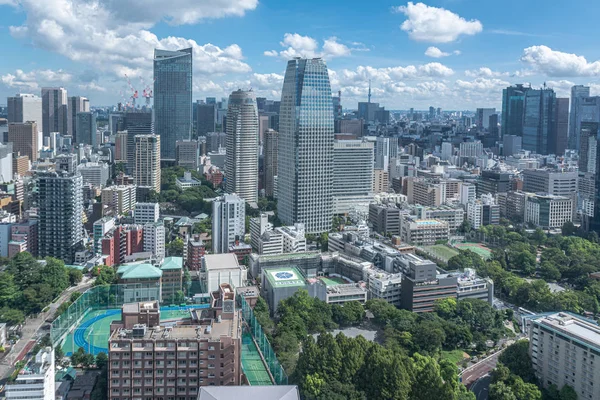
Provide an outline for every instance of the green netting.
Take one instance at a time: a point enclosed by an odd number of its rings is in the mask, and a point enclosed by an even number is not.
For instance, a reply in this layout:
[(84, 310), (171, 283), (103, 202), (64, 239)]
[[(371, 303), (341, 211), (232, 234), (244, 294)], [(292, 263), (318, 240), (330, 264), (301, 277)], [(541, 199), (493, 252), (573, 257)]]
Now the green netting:
[(244, 333), (242, 337), (242, 354), (241, 359), (242, 367), (250, 385), (272, 385), (273, 383), (260, 355), (260, 353), (250, 333)]
[(287, 385), (288, 381), (288, 378), (283, 368), (280, 364), (273, 349), (268, 340), (261, 326), (256, 319), (252, 309), (242, 296), (238, 296), (238, 303), (241, 305), (243, 318), (249, 328), (250, 333), (258, 346), (269, 369), (277, 385)]

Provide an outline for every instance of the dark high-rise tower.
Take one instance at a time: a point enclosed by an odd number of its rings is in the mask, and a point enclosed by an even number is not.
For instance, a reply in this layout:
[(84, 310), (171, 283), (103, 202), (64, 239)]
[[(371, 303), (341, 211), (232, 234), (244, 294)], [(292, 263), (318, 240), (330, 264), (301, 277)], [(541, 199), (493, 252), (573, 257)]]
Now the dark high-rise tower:
[(68, 134), (68, 110), (67, 93), (66, 89), (59, 87), (44, 87), (42, 90), (42, 129), (44, 137), (49, 137), (51, 132), (58, 132), (64, 136)]
[(580, 124), (583, 111), (580, 105), (583, 99), (590, 96), (590, 86), (576, 85), (571, 88), (571, 105), (569, 127), (569, 141), (568, 145), (570, 149), (579, 150), (580, 148), (580, 133), (581, 131)]
[(154, 58), (154, 99), (155, 131), (161, 138), (161, 159), (168, 160), (176, 160), (176, 141), (181, 140), (189, 140), (191, 136), (192, 112), (192, 48), (175, 51), (155, 49)]
[(553, 133), (556, 125), (556, 95), (553, 89), (545, 87), (541, 89), (531, 89), (526, 92), (524, 104), (524, 112), (523, 135), (522, 148), (543, 155), (551, 153), (553, 144), (552, 145)]
[(328, 72), (325, 62), (321, 58), (309, 59), (297, 58), (288, 62), (284, 80), (280, 110), (279, 124), (277, 193), (279, 217), (284, 224), (303, 223), (307, 233), (316, 233), (327, 232), (332, 227), (333, 209), (333, 196), (332, 192), (333, 180), (334, 116)]
[(513, 86), (503, 89), (502, 116), (501, 123), (501, 140), (506, 135), (523, 136), (524, 107), (525, 93), (531, 89), (520, 84)]
[(556, 98), (554, 114), (555, 114), (555, 125), (554, 125), (552, 138), (548, 144), (548, 148), (549, 152), (558, 155), (563, 155), (567, 147), (568, 137), (569, 109), (569, 98)]

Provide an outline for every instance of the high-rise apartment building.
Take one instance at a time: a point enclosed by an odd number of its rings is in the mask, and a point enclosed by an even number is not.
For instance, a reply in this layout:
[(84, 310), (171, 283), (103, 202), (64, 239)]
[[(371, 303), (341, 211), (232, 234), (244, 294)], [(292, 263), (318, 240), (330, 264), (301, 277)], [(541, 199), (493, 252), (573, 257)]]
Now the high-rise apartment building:
[[(162, 261), (165, 256), (165, 228), (163, 222), (146, 223), (143, 228), (143, 250), (152, 254), (153, 258), (158, 262)], [(165, 296), (165, 289), (163, 284), (163, 296)]]
[(280, 110), (279, 125), (278, 186), (278, 216), (284, 224), (303, 223), (307, 233), (327, 232), (331, 227), (333, 215), (333, 159), (334, 127), (333, 106), (327, 66), (322, 59), (297, 59), (288, 62), (284, 80)]
[(225, 171), (226, 179), (226, 192), (235, 193), (249, 203), (257, 203), (258, 197), (258, 113), (255, 94), (251, 91), (236, 90), (229, 97), (227, 116), (226, 159)]
[(375, 150), (375, 169), (382, 169), (387, 171), (389, 167), (390, 160), (397, 158), (398, 154), (398, 139), (390, 137), (377, 137), (376, 141)]
[(334, 144), (333, 178), (333, 194), (334, 214), (347, 214), (356, 207), (362, 205), (366, 209), (373, 198), (373, 185), (374, 179), (373, 156), (373, 143), (359, 140), (336, 140)]
[[(575, 150), (579, 150), (580, 146), (580, 129), (579, 125), (582, 119), (581, 113), (583, 112), (583, 108), (581, 106), (582, 100), (590, 97), (590, 86), (576, 85), (571, 88), (571, 95), (570, 116), (568, 137), (569, 135), (568, 143), (568, 147)], [(600, 122), (597, 119), (596, 122)]]
[(227, 194), (213, 201), (212, 232), (212, 252), (216, 254), (221, 253), (227, 253), (231, 245), (244, 237), (245, 231), (245, 200), (234, 194)]
[(595, 399), (600, 398), (600, 369), (596, 368), (600, 355), (600, 329), (597, 324), (571, 313), (562, 312), (551, 314), (543, 313), (531, 318), (531, 325), (529, 329), (529, 350), (534, 371), (541, 384), (546, 388), (552, 385), (561, 388), (566, 385), (573, 388), (579, 399)]
[(192, 112), (192, 47), (176, 51), (172, 51), (155, 49), (154, 58), (154, 99), (155, 133), (161, 137), (161, 149), (160, 158), (167, 160), (176, 160), (176, 141), (181, 140), (189, 140), (191, 136)]
[(13, 152), (22, 156), (27, 156), (31, 162), (38, 160), (39, 138), (37, 124), (34, 122), (26, 122), (24, 123), (10, 123), (8, 127), (8, 141), (13, 143)]
[(34, 94), (17, 94), (16, 96), (7, 98), (8, 117), (8, 123), (24, 123), (29, 121), (37, 123), (38, 129), (41, 129), (42, 123), (42, 99)]
[(128, 213), (133, 210), (136, 203), (136, 186), (132, 185), (121, 185), (117, 186), (111, 186), (103, 189), (101, 193), (101, 202), (102, 204), (113, 208), (117, 215), (122, 215)]
[(278, 147), (279, 133), (272, 129), (267, 129), (264, 133), (263, 151), (264, 157), (264, 164), (263, 168), (264, 174), (264, 181), (265, 196), (272, 197), (276, 195), (276, 185), (278, 162)]
[(42, 129), (44, 137), (49, 137), (51, 132), (58, 132), (64, 136), (68, 135), (68, 111), (67, 90), (61, 87), (44, 87), (42, 90)]
[(197, 102), (194, 106), (196, 110), (195, 109), (196, 121), (196, 134), (199, 136), (205, 136), (207, 133), (216, 131), (216, 119), (217, 115), (216, 108), (216, 104), (205, 104)]
[(135, 204), (134, 213), (134, 224), (142, 224), (153, 223), (157, 222), (159, 218), (160, 209), (158, 203), (147, 203), (139, 202)]
[(159, 193), (161, 189), (161, 168), (160, 163), (161, 137), (157, 135), (135, 135), (135, 152), (134, 181), (136, 186), (149, 187), (156, 192)]
[(81, 175), (64, 172), (44, 172), (38, 174), (38, 249), (40, 257), (55, 257), (69, 263), (73, 262), (75, 252), (83, 242), (83, 179)]
[(90, 145), (95, 148), (98, 145), (97, 140), (97, 132), (96, 115), (91, 112), (80, 112), (76, 114), (75, 123), (75, 130), (73, 131), (77, 133), (77, 140), (73, 139), (74, 143), (86, 144)]
[(553, 89), (549, 88), (544, 88), (540, 89), (530, 89), (525, 93), (523, 134), (522, 149), (544, 155), (549, 154), (552, 149), (553, 132), (555, 128), (556, 120), (556, 95)]
[(126, 151), (125, 151), (127, 163), (126, 164), (126, 172), (132, 176), (135, 164), (135, 135), (149, 135), (154, 134), (154, 125), (151, 112), (137, 110), (135, 111), (130, 111), (124, 114), (122, 118), (121, 126), (118, 127), (127, 133), (126, 146)]
[[(68, 97), (68, 131), (72, 138), (73, 143), (80, 143), (80, 138), (78, 134), (77, 121), (77, 117), (79, 113), (86, 112), (90, 112), (90, 108), (89, 101), (87, 98), (79, 96)], [(88, 142), (84, 142), (82, 143), (92, 144)]]

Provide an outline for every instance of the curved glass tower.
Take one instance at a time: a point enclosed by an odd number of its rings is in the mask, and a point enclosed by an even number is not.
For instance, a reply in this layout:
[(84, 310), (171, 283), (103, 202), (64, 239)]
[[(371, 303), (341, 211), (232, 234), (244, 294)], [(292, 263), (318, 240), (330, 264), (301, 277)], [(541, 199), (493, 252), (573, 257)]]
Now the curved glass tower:
[(226, 189), (228, 193), (235, 193), (249, 203), (256, 203), (258, 198), (258, 112), (256, 98), (252, 91), (237, 90), (230, 94), (227, 115), (226, 156)]
[(173, 51), (155, 49), (154, 60), (154, 103), (155, 133), (161, 137), (161, 160), (176, 160), (176, 141), (181, 140), (189, 140), (191, 136), (192, 116), (192, 48)]
[(277, 178), (278, 208), (278, 216), (284, 224), (304, 223), (307, 233), (320, 233), (329, 231), (332, 225), (333, 211), (333, 200), (332, 196), (333, 176), (334, 118), (330, 83), (326, 64), (321, 58), (305, 59), (297, 58), (288, 62), (283, 85), (279, 122), (278, 174)]

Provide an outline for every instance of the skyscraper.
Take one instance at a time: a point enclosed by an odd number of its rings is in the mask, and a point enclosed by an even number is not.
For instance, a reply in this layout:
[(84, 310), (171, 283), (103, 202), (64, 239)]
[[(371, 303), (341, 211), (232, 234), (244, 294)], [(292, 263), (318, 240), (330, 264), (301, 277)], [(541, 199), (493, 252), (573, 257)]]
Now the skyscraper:
[(531, 89), (520, 84), (516, 85), (503, 89), (502, 113), (501, 128), (501, 140), (506, 135), (523, 136), (524, 107), (525, 93)]
[(30, 161), (35, 161), (38, 159), (39, 139), (37, 124), (34, 122), (27, 122), (23, 123), (10, 123), (8, 127), (8, 141), (13, 143), (13, 152), (20, 155), (28, 156)]
[(51, 132), (58, 132), (65, 137), (68, 133), (68, 113), (67, 90), (61, 87), (44, 87), (42, 90), (42, 131), (44, 137), (49, 137)]
[(75, 252), (83, 242), (83, 225), (82, 221), (83, 209), (83, 179), (81, 175), (64, 172), (44, 172), (38, 174), (38, 251), (40, 257), (54, 257), (62, 260), (69, 264), (73, 262)]
[(256, 203), (258, 198), (258, 113), (255, 95), (252, 91), (237, 90), (230, 94), (227, 115), (226, 158), (225, 172), (226, 178), (226, 192), (235, 193), (249, 203)]
[(135, 186), (149, 187), (156, 192), (159, 193), (161, 189), (161, 172), (160, 161), (161, 139), (159, 135), (135, 135), (135, 154), (134, 179)]
[(361, 206), (367, 211), (368, 205), (373, 199), (373, 182), (374, 178), (373, 157), (373, 143), (359, 140), (335, 140), (334, 147), (334, 157), (333, 168), (334, 172), (333, 193), (334, 212), (336, 215), (347, 214)]
[(196, 134), (199, 136), (205, 136), (209, 132), (214, 132), (216, 127), (215, 125), (216, 121), (216, 104), (211, 104), (195, 103), (196, 113)]
[(398, 139), (393, 137), (377, 137), (376, 141), (375, 154), (375, 168), (378, 169), (388, 170), (389, 166), (390, 160), (398, 157)]
[(555, 124), (553, 128), (553, 133), (552, 138), (549, 142), (548, 146), (549, 153), (559, 155), (563, 155), (567, 147), (568, 137), (569, 111), (569, 98), (556, 98), (554, 114), (555, 116)]
[(132, 112), (127, 112), (123, 117), (123, 127), (127, 134), (127, 142), (126, 149), (127, 159), (126, 170), (128, 174), (133, 174), (135, 163), (135, 135), (150, 135), (154, 134), (154, 125), (152, 119), (152, 112), (140, 111), (134, 111)]
[(213, 201), (212, 230), (212, 252), (216, 254), (221, 253), (227, 253), (230, 246), (237, 240), (242, 239), (245, 233), (245, 201), (241, 198), (234, 194), (225, 194), (225, 195)]
[(98, 145), (97, 140), (97, 132), (96, 117), (94, 113), (90, 112), (79, 112), (76, 116), (75, 127), (76, 125), (74, 132), (77, 132), (78, 138), (76, 143), (87, 144), (93, 146), (94, 148)]
[(476, 111), (476, 124), (479, 129), (486, 129), (486, 131), (489, 127), (489, 117), (497, 112), (495, 108), (477, 108)]
[(161, 137), (161, 159), (170, 160), (176, 160), (176, 140), (189, 140), (191, 136), (192, 112), (192, 48), (177, 50), (173, 51), (155, 49), (154, 58), (154, 97), (155, 133)]
[(263, 149), (264, 159), (264, 181), (265, 195), (268, 197), (272, 197), (276, 195), (276, 185), (278, 162), (278, 141), (279, 133), (272, 129), (267, 129), (264, 133), (264, 145)]
[(552, 146), (551, 142), (556, 121), (555, 110), (556, 96), (554, 90), (550, 88), (544, 88), (542, 89), (531, 89), (526, 92), (524, 106), (524, 114), (523, 137), (522, 148), (539, 154), (545, 155), (550, 153)]
[(600, 122), (600, 96), (594, 96), (590, 97), (574, 97), (572, 101), (576, 103), (572, 109), (572, 113), (570, 117), (570, 128), (574, 129), (574, 135), (569, 137), (569, 148), (576, 150), (580, 150), (581, 143), (580, 136), (582, 123), (587, 122)]
[[(582, 111), (580, 108), (580, 100), (590, 96), (590, 87), (582, 85), (576, 85), (571, 88), (571, 103), (569, 127), (569, 141), (568, 145), (570, 149), (579, 150), (580, 146), (580, 126), (579, 126), (581, 119), (580, 112)], [(596, 121), (588, 121), (592, 123)]]
[[(79, 143), (79, 138), (77, 134), (77, 117), (78, 113), (83, 112), (90, 112), (89, 100), (87, 98), (78, 96), (74, 96), (72, 97), (68, 97), (68, 131), (71, 136), (74, 143)], [(91, 144), (91, 143), (84, 142), (84, 143)]]
[(277, 185), (279, 217), (284, 224), (304, 223), (307, 233), (319, 233), (328, 231), (332, 227), (333, 209), (332, 191), (333, 181), (333, 159), (334, 127), (333, 104), (327, 67), (323, 59), (303, 59), (297, 58), (288, 62), (283, 85), (279, 124), (278, 161), (278, 176)]
[(7, 98), (8, 118), (8, 123), (24, 123), (29, 121), (38, 123), (37, 124), (38, 129), (41, 128), (42, 120), (42, 99), (34, 94), (17, 94), (16, 96)]

